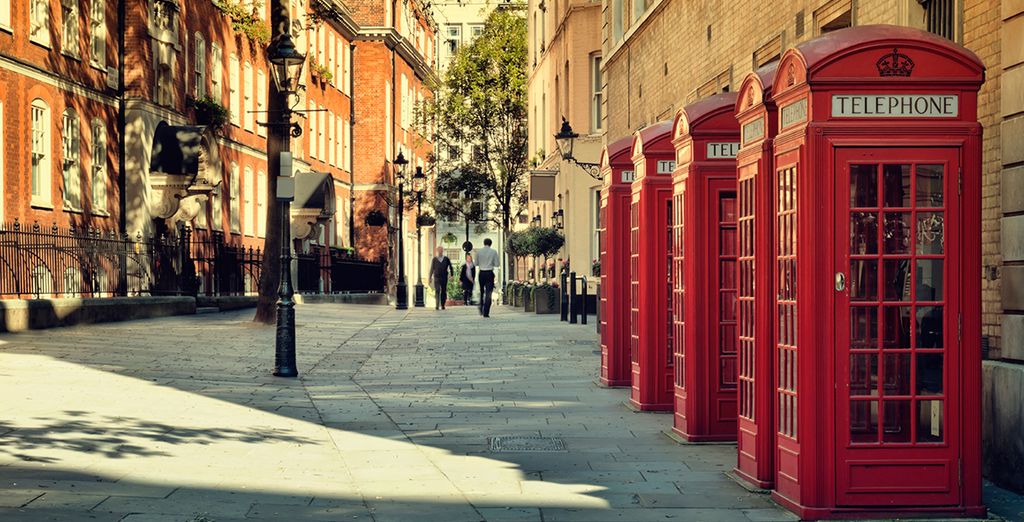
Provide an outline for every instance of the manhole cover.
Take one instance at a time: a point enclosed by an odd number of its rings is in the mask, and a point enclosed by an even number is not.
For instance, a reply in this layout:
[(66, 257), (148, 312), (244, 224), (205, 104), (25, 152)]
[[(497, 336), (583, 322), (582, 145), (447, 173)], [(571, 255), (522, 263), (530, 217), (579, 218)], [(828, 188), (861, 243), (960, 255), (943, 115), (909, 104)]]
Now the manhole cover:
[(524, 436), (498, 436), (489, 438), (490, 448), (491, 452), (561, 452), (566, 451), (565, 443), (562, 439), (550, 437)]

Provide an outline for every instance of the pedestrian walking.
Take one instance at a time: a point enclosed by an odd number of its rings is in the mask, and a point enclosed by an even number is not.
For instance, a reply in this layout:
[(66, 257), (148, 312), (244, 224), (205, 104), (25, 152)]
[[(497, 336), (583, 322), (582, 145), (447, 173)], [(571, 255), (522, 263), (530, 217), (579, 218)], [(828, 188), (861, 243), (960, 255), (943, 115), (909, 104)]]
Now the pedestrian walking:
[(470, 253), (467, 253), (465, 257), (465, 262), (460, 271), (460, 282), (463, 290), (464, 304), (469, 306), (471, 299), (474, 285), (477, 275), (477, 268)]
[(489, 317), (492, 301), (492, 294), (494, 287), (495, 278), (494, 271), (500, 262), (498, 254), (491, 246), (492, 242), (490, 238), (484, 238), (484, 246), (478, 250), (476, 260), (481, 289), (481, 295), (479, 312), (484, 317)]
[(429, 281), (433, 286), (436, 298), (435, 309), (445, 309), (445, 305), (447, 298), (447, 287), (449, 275), (454, 276), (454, 271), (450, 259), (443, 254), (443, 247), (439, 246), (436, 249), (436, 255), (432, 261), (429, 273)]

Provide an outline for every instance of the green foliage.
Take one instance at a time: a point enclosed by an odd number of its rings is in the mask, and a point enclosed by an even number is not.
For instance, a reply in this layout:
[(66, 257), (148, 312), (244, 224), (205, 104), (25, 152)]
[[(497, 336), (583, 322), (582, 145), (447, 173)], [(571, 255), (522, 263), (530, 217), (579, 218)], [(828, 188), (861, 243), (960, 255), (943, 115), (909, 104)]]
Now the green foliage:
[(456, 277), (450, 277), (447, 284), (447, 294), (449, 299), (459, 300), (463, 300), (464, 296), (464, 292), (460, 283), (459, 279)]
[(258, 14), (265, 4), (260, 0), (252, 0), (251, 3), (232, 0), (212, 0), (212, 4), (225, 15), (229, 17), (232, 27), (235, 31), (245, 34), (252, 43), (268, 44), (270, 40), (270, 29), (268, 23)]
[(447, 244), (451, 244), (456, 242), (458, 238), (455, 234), (451, 232), (447, 232), (447, 233), (443, 235), (441, 239), (443, 243)]
[(514, 256), (530, 256), (547, 258), (555, 254), (561, 249), (565, 242), (564, 236), (554, 228), (533, 226), (523, 230), (512, 232), (508, 237), (507, 252)]
[(191, 107), (194, 111), (197, 124), (209, 126), (215, 131), (219, 130), (228, 122), (230, 114), (228, 109), (215, 100), (205, 95), (204, 97), (197, 99), (189, 97), (186, 100), (187, 105)]

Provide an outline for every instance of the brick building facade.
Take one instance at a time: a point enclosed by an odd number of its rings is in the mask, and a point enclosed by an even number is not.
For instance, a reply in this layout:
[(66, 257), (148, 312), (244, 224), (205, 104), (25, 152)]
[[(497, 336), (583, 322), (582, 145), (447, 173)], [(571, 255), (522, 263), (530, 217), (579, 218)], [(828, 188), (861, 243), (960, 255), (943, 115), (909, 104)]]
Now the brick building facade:
[[(1020, 314), (1024, 284), (1022, 234), (1006, 232), (1019, 229), (1023, 182), (1019, 173), (1020, 101), (1017, 73), (1021, 58), (1020, 26), (1024, 6), (1010, 0), (933, 0), (916, 2), (897, 0), (790, 0), (773, 2), (735, 1), (605, 0), (602, 15), (605, 143), (610, 143), (652, 123), (671, 119), (677, 108), (719, 92), (735, 91), (746, 74), (778, 59), (786, 49), (827, 32), (852, 25), (889, 24), (915, 27), (935, 32), (961, 44), (977, 54), (986, 66), (986, 79), (979, 96), (979, 119), (984, 127), (982, 258), (982, 339), (990, 348), (984, 370), (986, 379), (986, 473), (1009, 486), (1024, 490), (1020, 473), (1013, 474), (1024, 458), (1019, 434), (1024, 421), (1019, 406), (1024, 397), (1024, 366), (1020, 365), (1024, 324)], [(557, 117), (549, 114), (546, 125), (554, 125)]]

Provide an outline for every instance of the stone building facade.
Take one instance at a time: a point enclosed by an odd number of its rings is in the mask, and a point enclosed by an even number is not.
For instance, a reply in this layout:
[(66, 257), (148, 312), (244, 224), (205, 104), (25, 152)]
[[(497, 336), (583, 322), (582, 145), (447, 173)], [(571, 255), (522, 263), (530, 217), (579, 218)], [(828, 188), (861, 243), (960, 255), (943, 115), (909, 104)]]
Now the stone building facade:
[(1018, 71), (1024, 53), (1020, 36), (1024, 3), (1010, 0), (787, 0), (770, 2), (694, 0), (604, 0), (602, 13), (604, 118), (604, 143), (610, 143), (647, 125), (671, 119), (678, 108), (715, 93), (736, 90), (745, 75), (777, 59), (790, 47), (828, 32), (853, 25), (890, 24), (915, 27), (938, 33), (974, 51), (986, 65), (986, 79), (979, 96), (979, 118), (984, 127), (982, 262), (982, 333), (989, 350), (984, 369), (986, 380), (986, 454), (988, 474), (1009, 486), (1024, 490), (1024, 478), (1016, 472), (1024, 461), (1022, 439), (1024, 388), (1024, 320), (1018, 312), (1024, 308), (1024, 265), (1024, 234), (1015, 232), (1024, 203), (1024, 175), (1020, 175), (1022, 124), (1019, 115), (1024, 108)]

